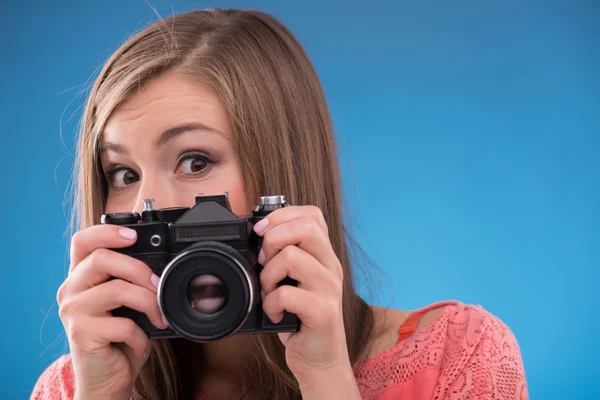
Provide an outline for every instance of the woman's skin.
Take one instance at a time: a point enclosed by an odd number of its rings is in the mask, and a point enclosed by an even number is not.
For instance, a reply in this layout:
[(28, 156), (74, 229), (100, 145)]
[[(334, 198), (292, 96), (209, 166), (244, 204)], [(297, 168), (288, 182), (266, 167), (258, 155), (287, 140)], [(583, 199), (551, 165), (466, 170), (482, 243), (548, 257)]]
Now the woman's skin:
[[(226, 111), (213, 91), (207, 86), (182, 76), (170, 74), (157, 78), (139, 93), (119, 106), (108, 121), (102, 139), (101, 163), (108, 180), (108, 194), (105, 212), (142, 211), (144, 199), (154, 198), (154, 207), (193, 206), (195, 195), (228, 192), (232, 211), (239, 216), (249, 216), (252, 206), (245, 197), (241, 171), (231, 142), (232, 132)], [(260, 277), (265, 296), (263, 306), (265, 312), (274, 323), (281, 319), (284, 309), (298, 315), (303, 325), (298, 333), (278, 334), (286, 349), (286, 361), (299, 383), (303, 399), (360, 399), (348, 355), (342, 316), (342, 269), (329, 241), (327, 226), (319, 209), (312, 206), (292, 206), (274, 212), (254, 228), (264, 239), (260, 260), (265, 267)], [(129, 398), (133, 381), (148, 356), (149, 342), (143, 331), (130, 320), (113, 317), (109, 311), (123, 305), (146, 313), (156, 328), (166, 328), (156, 302), (156, 286), (158, 279), (145, 263), (106, 249), (129, 246), (136, 240), (134, 231), (109, 225), (97, 225), (79, 231), (72, 239), (70, 273), (57, 295), (62, 319), (69, 339), (79, 398)], [(241, 334), (205, 344), (203, 363), (206, 374), (198, 378), (198, 391), (223, 398), (240, 393), (241, 367), (246, 360), (252, 360), (250, 338)], [(407, 312), (375, 307), (377, 334), (369, 349), (369, 355), (374, 355), (394, 345), (397, 338), (397, 329), (408, 316)], [(287, 275), (299, 281), (299, 287), (283, 286), (278, 288), (276, 284)], [(438, 316), (441, 310), (435, 310), (424, 317), (421, 323), (426, 323)], [(109, 276), (119, 278), (107, 282)]]

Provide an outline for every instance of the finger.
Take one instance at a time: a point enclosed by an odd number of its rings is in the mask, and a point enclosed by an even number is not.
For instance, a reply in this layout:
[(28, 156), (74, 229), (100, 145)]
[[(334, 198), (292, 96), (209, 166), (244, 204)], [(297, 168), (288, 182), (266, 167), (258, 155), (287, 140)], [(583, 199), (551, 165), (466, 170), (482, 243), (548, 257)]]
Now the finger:
[(319, 328), (335, 321), (335, 317), (341, 315), (341, 305), (333, 301), (323, 301), (323, 298), (312, 292), (296, 287), (289, 285), (283, 285), (278, 288), (266, 296), (263, 302), (263, 309), (265, 313), (274, 324), (278, 323), (282, 320), (284, 310), (291, 313), (296, 314), (306, 328), (311, 329)]
[(314, 219), (327, 235), (328, 233), (328, 227), (321, 209), (315, 206), (290, 206), (275, 210), (262, 220), (255, 225), (255, 231), (259, 234), (263, 235), (267, 231), (277, 226), (295, 219), (307, 217)]
[(146, 348), (143, 352), (138, 349), (135, 350), (128, 345), (128, 344), (124, 342), (116, 343), (112, 342), (116, 346), (124, 353), (125, 353), (130, 362), (134, 372), (133, 376), (137, 376), (148, 358), (152, 350), (152, 345), (153, 341), (148, 339)]
[(263, 238), (262, 251), (264, 255), (259, 262), (264, 266), (280, 251), (287, 246), (296, 245), (310, 254), (318, 260), (323, 265), (329, 269), (334, 270), (339, 269), (338, 276), (341, 272), (341, 267), (339, 261), (332, 248), (329, 239), (325, 233), (318, 225), (314, 219), (306, 217), (301, 217), (287, 222), (270, 229), (266, 233)]
[(58, 297), (60, 305), (62, 298), (69, 295), (73, 295), (93, 287), (107, 281), (112, 277), (124, 280), (145, 288), (155, 293), (157, 290), (151, 281), (152, 271), (148, 265), (141, 261), (132, 257), (103, 248), (100, 248), (95, 250), (80, 262), (78, 266), (67, 279), (66, 284), (62, 287)]
[(93, 317), (80, 317), (76, 322), (69, 324), (68, 331), (69, 340), (73, 343), (78, 350), (82, 350), (91, 354), (97, 353), (112, 343), (125, 343), (132, 351), (136, 357), (143, 358), (148, 346), (149, 339), (142, 329), (131, 319), (111, 316)]
[(293, 279), (299, 282), (299, 287), (311, 291), (329, 291), (336, 286), (341, 286), (341, 282), (336, 282), (337, 278), (310, 254), (296, 246), (287, 246), (270, 260), (265, 266), (260, 274), (260, 279), (261, 287), (266, 294), (270, 293), (278, 287), (278, 283), (288, 276)]
[(135, 230), (115, 225), (105, 224), (107, 225), (95, 225), (79, 231), (74, 234), (71, 240), (70, 253), (70, 264), (69, 273), (86, 257), (95, 250), (99, 248), (121, 248), (128, 247), (134, 244), (137, 238), (137, 233)]
[(156, 294), (144, 288), (128, 282), (119, 279), (115, 279), (99, 285), (78, 294), (71, 299), (65, 302), (61, 308), (62, 314), (69, 315), (72, 313), (81, 313), (84, 309), (86, 314), (101, 316), (106, 315), (111, 311), (124, 306), (146, 314), (152, 324), (159, 329), (166, 329), (167, 327), (162, 320), (162, 315), (159, 309), (156, 298)]

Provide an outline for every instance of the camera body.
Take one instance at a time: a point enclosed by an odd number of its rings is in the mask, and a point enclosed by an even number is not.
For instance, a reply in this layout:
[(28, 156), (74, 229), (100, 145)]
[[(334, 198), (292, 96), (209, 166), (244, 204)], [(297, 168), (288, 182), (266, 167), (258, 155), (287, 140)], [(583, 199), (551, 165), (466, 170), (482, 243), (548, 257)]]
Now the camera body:
[[(136, 243), (129, 247), (110, 249), (144, 261), (160, 279), (157, 296), (158, 304), (169, 325), (168, 329), (161, 330), (152, 325), (145, 314), (125, 307), (113, 310), (113, 315), (132, 319), (147, 333), (150, 339), (183, 337), (199, 341), (211, 341), (235, 334), (294, 332), (299, 330), (300, 322), (297, 316), (286, 312), (282, 321), (277, 324), (272, 323), (262, 309), (261, 291), (259, 277), (262, 267), (257, 261), (263, 238), (255, 234), (252, 228), (254, 224), (276, 209), (289, 206), (283, 196), (263, 196), (249, 218), (240, 218), (231, 211), (227, 193), (209, 196), (197, 195), (194, 206), (153, 210), (151, 199), (144, 200), (144, 209), (140, 216), (137, 212), (104, 214), (100, 223), (124, 226), (136, 230), (138, 237)], [(287, 278), (278, 284), (298, 285), (296, 281)]]

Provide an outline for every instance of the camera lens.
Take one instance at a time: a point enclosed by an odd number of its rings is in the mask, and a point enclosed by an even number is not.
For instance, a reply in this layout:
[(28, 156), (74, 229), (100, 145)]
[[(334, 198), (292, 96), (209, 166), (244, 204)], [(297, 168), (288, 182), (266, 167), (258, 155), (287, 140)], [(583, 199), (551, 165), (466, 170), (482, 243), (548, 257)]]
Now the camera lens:
[(192, 279), (188, 286), (187, 292), (188, 294), (188, 299), (192, 308), (203, 314), (211, 314), (217, 312), (225, 306), (227, 298), (227, 288), (220, 279), (213, 275), (199, 275)]
[(157, 296), (160, 309), (169, 324), (169, 328), (182, 337), (202, 341), (216, 340), (232, 334), (241, 328), (249, 316), (257, 301), (258, 279), (248, 260), (234, 248), (221, 242), (206, 241), (192, 244), (170, 261), (163, 271)]

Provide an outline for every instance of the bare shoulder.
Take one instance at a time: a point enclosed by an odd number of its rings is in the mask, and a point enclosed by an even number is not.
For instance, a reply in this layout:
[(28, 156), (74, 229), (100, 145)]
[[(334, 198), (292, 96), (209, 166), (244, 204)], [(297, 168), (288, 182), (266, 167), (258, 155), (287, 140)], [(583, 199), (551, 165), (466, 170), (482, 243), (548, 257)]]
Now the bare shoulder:
[[(414, 312), (389, 308), (380, 307), (376, 306), (372, 306), (375, 324), (372, 340), (366, 355), (367, 358), (383, 352), (395, 346), (399, 337), (399, 329), (408, 319)], [(429, 310), (423, 313), (416, 328), (417, 331), (425, 324), (435, 321), (445, 310), (445, 306), (441, 306)]]

